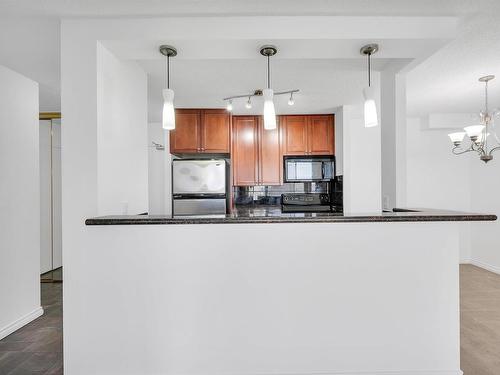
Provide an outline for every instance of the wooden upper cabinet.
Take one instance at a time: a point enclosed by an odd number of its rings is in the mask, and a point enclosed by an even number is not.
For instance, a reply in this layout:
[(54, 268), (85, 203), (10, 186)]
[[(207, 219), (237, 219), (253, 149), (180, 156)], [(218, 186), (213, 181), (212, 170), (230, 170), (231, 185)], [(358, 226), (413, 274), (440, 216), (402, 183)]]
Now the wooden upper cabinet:
[(190, 110), (180, 109), (176, 111), (176, 125), (175, 130), (170, 131), (170, 153), (195, 153), (200, 151), (200, 114), (198, 110)]
[(309, 117), (308, 144), (308, 150), (310, 155), (334, 155), (334, 115), (314, 115)]
[(230, 116), (226, 110), (203, 110), (201, 113), (201, 151), (207, 153), (230, 153)]
[(258, 135), (259, 157), (258, 169), (259, 173), (259, 184), (264, 185), (281, 185), (283, 180), (283, 160), (280, 142), (280, 126), (279, 121), (276, 129), (270, 130), (264, 130), (263, 121), (262, 117), (259, 117)]
[(176, 125), (175, 130), (170, 131), (170, 151), (172, 154), (193, 153), (230, 153), (230, 115), (225, 110), (213, 109), (204, 110), (192, 109), (176, 109)]
[(282, 117), (283, 125), (282, 146), (284, 155), (334, 155), (334, 115), (288, 115)]
[(258, 184), (258, 147), (257, 143), (258, 131), (258, 118), (255, 116), (234, 116), (232, 123), (233, 151), (232, 154), (233, 181), (233, 186), (253, 186)]
[(307, 133), (308, 133), (308, 116), (301, 116), (292, 115), (288, 116), (281, 116), (280, 118), (283, 124), (283, 155), (303, 155), (307, 153), (308, 149)]

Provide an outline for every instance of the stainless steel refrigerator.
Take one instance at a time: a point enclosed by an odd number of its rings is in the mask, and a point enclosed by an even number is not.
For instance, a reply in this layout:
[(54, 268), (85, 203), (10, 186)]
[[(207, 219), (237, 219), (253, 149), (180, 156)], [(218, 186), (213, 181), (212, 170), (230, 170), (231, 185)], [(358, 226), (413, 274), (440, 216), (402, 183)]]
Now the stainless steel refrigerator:
[(172, 162), (172, 186), (173, 208), (173, 216), (180, 216), (215, 215), (225, 214), (227, 209), (227, 193), (228, 173), (227, 162), (223, 159), (205, 160), (183, 159), (174, 159)]

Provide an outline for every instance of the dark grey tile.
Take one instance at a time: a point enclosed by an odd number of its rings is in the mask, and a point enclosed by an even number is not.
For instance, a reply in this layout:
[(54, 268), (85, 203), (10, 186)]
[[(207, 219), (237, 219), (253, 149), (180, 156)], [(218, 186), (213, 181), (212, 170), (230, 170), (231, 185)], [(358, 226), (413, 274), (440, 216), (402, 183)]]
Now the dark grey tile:
[(0, 341), (0, 375), (63, 375), (63, 349), (62, 291), (62, 284), (42, 283), (41, 290), (42, 304), (44, 308), (44, 315)]
[(5, 375), (3, 374), (8, 374), (12, 371), (19, 367), (31, 357), (32, 353), (27, 353), (19, 351), (13, 351), (11, 352), (6, 352), (0, 353), (0, 374)]

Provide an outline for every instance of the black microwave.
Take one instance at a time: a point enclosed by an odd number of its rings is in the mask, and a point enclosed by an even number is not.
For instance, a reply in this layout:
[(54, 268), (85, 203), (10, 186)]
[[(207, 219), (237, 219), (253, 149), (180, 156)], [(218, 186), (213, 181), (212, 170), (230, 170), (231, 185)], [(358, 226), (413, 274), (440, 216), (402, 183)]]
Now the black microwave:
[(284, 156), (284, 182), (292, 183), (295, 182), (321, 182), (334, 180), (335, 175), (335, 160), (334, 156), (311, 156), (307, 157), (299, 156)]

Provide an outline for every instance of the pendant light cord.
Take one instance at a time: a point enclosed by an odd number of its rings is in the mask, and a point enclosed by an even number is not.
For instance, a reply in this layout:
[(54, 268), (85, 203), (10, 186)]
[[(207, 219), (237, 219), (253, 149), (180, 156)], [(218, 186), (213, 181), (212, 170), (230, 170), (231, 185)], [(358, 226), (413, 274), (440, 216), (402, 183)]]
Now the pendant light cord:
[(165, 82), (166, 88), (169, 89), (170, 83), (170, 67), (169, 62), (170, 56), (167, 55), (165, 61), (165, 72), (166, 70), (165, 79), (166, 80)]
[(371, 87), (371, 53), (366, 54), (368, 55), (368, 75), (369, 87)]
[(488, 103), (488, 81), (486, 81), (485, 84), (485, 106), (486, 116), (489, 112)]
[(268, 82), (267, 88), (269, 89), (271, 88), (270, 81), (270, 57), (271, 56), (267, 55), (267, 84)]

